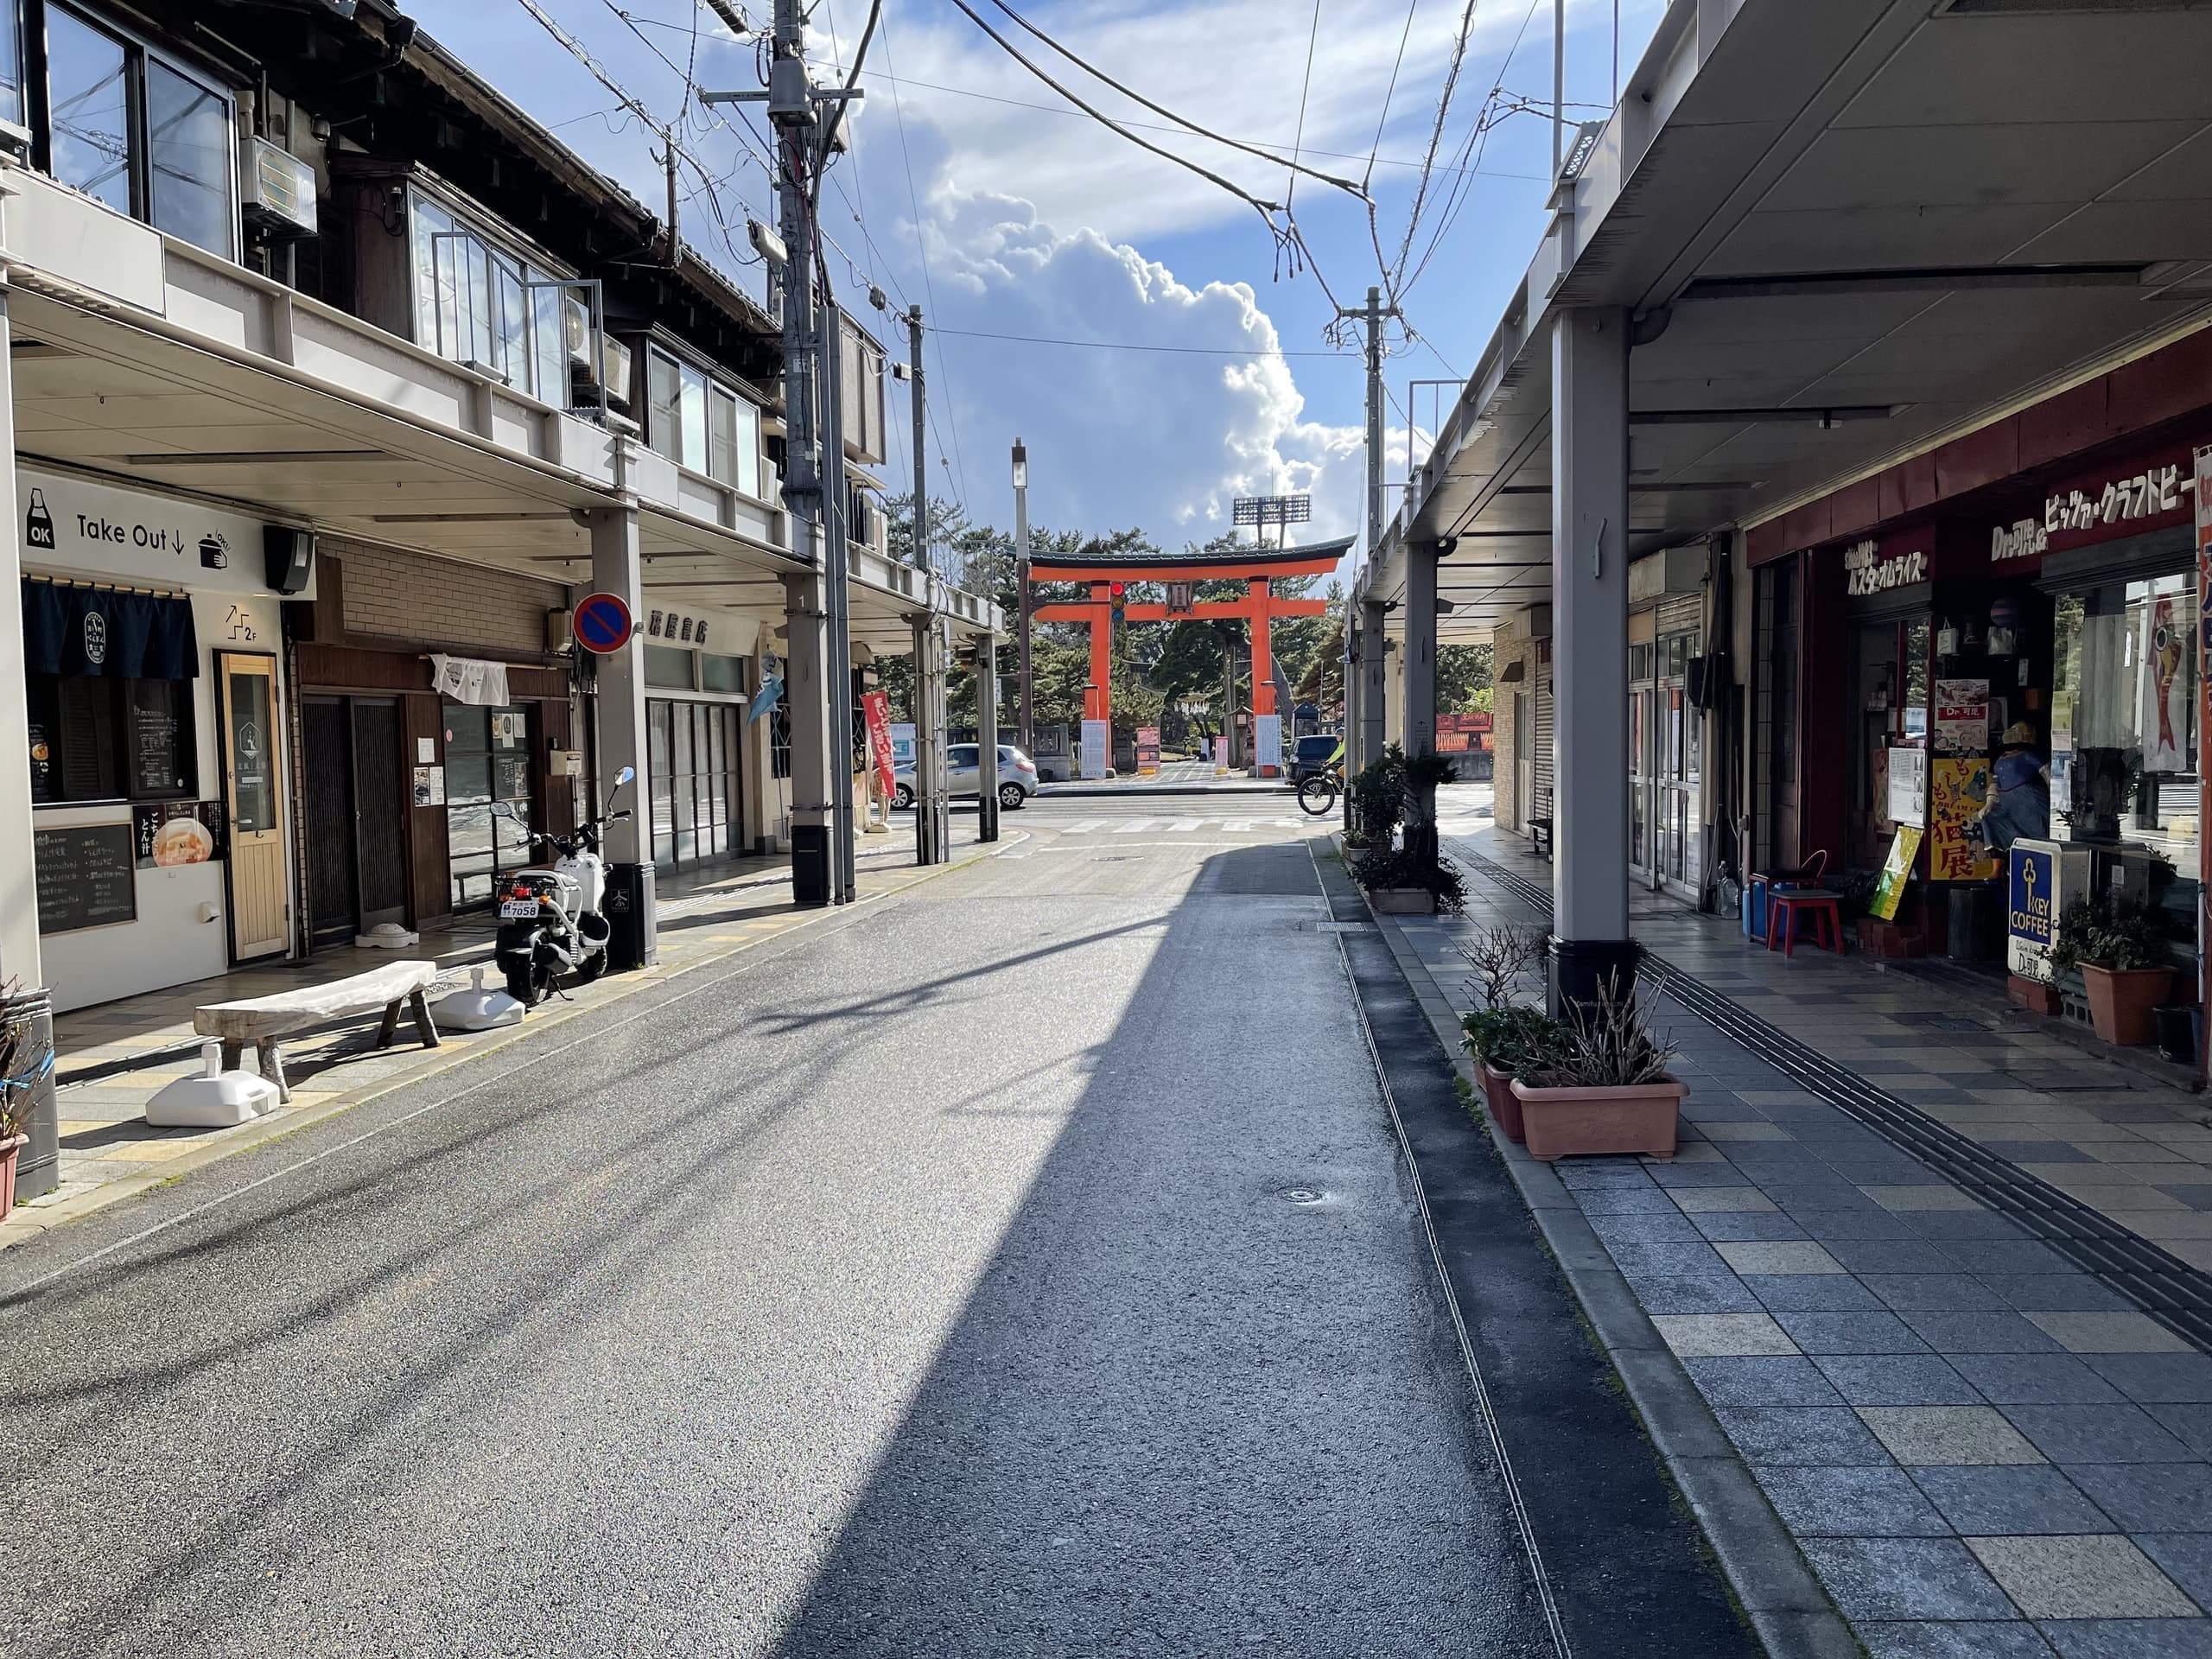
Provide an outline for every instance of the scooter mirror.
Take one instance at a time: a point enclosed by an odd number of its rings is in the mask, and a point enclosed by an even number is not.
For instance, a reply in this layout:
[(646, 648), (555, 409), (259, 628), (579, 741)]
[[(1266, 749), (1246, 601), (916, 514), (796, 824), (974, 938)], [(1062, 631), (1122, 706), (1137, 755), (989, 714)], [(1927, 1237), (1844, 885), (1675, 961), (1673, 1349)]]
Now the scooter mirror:
[(634, 768), (626, 765), (619, 772), (614, 781), (614, 787), (619, 788), (633, 781), (636, 775)]

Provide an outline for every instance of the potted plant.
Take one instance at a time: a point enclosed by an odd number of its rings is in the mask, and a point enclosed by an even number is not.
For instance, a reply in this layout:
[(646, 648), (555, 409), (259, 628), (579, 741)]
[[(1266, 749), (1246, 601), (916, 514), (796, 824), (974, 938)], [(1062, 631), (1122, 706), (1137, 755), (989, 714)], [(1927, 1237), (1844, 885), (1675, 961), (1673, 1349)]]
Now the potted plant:
[(1463, 1017), (1467, 1045), (1475, 1059), (1485, 1100), (1494, 1118), (1510, 1139), (1518, 1143), (1525, 1139), (1525, 1122), (1520, 1096), (1515, 1091), (1516, 1077), (1536, 1073), (1559, 1052), (1563, 1044), (1563, 1029), (1540, 1009), (1524, 1006), (1481, 1009)]
[(2153, 1010), (2168, 995), (2173, 976), (2171, 955), (2152, 917), (2139, 903), (2101, 897), (2076, 901), (2063, 912), (2050, 954), (2053, 969), (2077, 966), (2082, 976), (2093, 1027), (2100, 1039), (2122, 1046), (2150, 1044), (2156, 1033)]
[(1526, 1144), (1531, 1155), (1547, 1162), (1568, 1155), (1637, 1154), (1671, 1158), (1675, 1149), (1679, 1106), (1688, 1088), (1668, 1071), (1675, 1051), (1671, 1042), (1655, 1037), (1640, 1018), (1631, 988), (1624, 993), (1617, 976), (1608, 977), (1593, 1006), (1569, 1005), (1569, 1017), (1560, 1027), (1558, 1047), (1513, 1083), (1512, 1090), (1521, 1102)]
[(1436, 791), (1440, 785), (1456, 780), (1456, 772), (1452, 763), (1428, 748), (1404, 760), (1402, 774), (1405, 827), (1403, 840), (1407, 850), (1433, 862), (1440, 858), (1440, 834), (1437, 823)]
[(1349, 785), (1353, 829), (1345, 836), (1347, 846), (1389, 848), (1406, 812), (1405, 758), (1402, 747), (1393, 743), (1351, 779)]
[[(5, 1220), (14, 1208), (18, 1159), (29, 1141), (31, 1121), (38, 1105), (37, 1085), (53, 1065), (52, 1047), (41, 1034), (38, 1020), (27, 1013), (0, 1014), (0, 1220)], [(14, 998), (18, 986), (12, 980), (0, 988), (0, 1007)]]
[(1523, 1135), (1520, 1103), (1510, 1089), (1514, 1075), (1552, 1039), (1553, 1023), (1537, 1010), (1513, 1006), (1511, 997), (1522, 976), (1542, 959), (1548, 945), (1542, 934), (1503, 925), (1478, 930), (1460, 952), (1472, 970), (1465, 983), (1480, 1004), (1477, 1011), (1463, 1018), (1466, 1039), (1491, 1114), (1511, 1140), (1520, 1141)]
[(1378, 914), (1459, 914), (1464, 910), (1465, 886), (1458, 868), (1446, 860), (1432, 863), (1419, 854), (1381, 845), (1359, 855), (1350, 868)]

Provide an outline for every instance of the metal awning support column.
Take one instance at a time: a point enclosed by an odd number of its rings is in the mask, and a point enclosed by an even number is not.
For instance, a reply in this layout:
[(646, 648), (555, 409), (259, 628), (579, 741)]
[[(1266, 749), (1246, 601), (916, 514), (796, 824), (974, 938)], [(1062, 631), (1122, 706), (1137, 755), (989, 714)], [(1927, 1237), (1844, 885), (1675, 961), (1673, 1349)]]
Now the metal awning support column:
[(979, 842), (996, 842), (1000, 836), (998, 747), (999, 721), (995, 636), (986, 632), (976, 639), (974, 656), (976, 696), (980, 771), (979, 784)]
[[(24, 989), (43, 986), (38, 920), (29, 744), (18, 741), (10, 746), (9, 758), (0, 766), (0, 845), (19, 849), (16, 855), (0, 860), (0, 983), (16, 979)], [(0, 524), (11, 527), (0, 539), (0, 730), (25, 734), (29, 723), (24, 628), (21, 605), (19, 514), (15, 468), (0, 469)], [(15, 454), (15, 411), (8, 291), (0, 286), (0, 452)]]
[(1629, 750), (1627, 701), (1629, 313), (1619, 308), (1588, 308), (1564, 311), (1553, 326), (1553, 497), (1555, 513), (1553, 556), (1554, 939), (1549, 994), (1554, 1014), (1568, 1002), (1589, 1005), (1611, 979), (1624, 995), (1632, 989), (1635, 955), (1628, 915)]
[(948, 856), (949, 815), (947, 798), (945, 655), (940, 626), (933, 613), (916, 613), (907, 619), (912, 632), (916, 727), (916, 753), (914, 770), (917, 864), (924, 867), (943, 863)]
[(793, 899), (801, 906), (818, 906), (834, 903), (835, 863), (832, 847), (833, 792), (828, 674), (830, 655), (824, 574), (809, 571), (785, 577), (788, 640), (785, 665), (785, 693), (788, 703)]
[[(650, 818), (652, 780), (648, 770), (642, 628), (633, 627), (630, 639), (618, 650), (596, 656), (596, 726), (600, 772), (593, 808), (631, 809), (628, 819), (608, 823), (604, 844), (612, 895), (626, 892), (644, 913), (635, 918), (633, 934), (641, 961), (627, 964), (617, 955), (612, 966), (650, 966), (657, 960)], [(638, 511), (630, 507), (591, 510), (588, 516), (594, 590), (620, 597), (633, 619), (642, 615), (642, 555)], [(624, 766), (634, 767), (635, 778), (626, 794), (610, 794)], [(626, 876), (625, 866), (636, 869), (635, 878)]]
[(1402, 610), (1404, 637), (1402, 645), (1403, 746), (1408, 757), (1435, 748), (1435, 675), (1437, 564), (1445, 549), (1433, 543), (1408, 543), (1406, 547), (1406, 584)]
[(1360, 681), (1359, 705), (1361, 726), (1359, 760), (1362, 766), (1371, 763), (1382, 754), (1388, 743), (1386, 727), (1388, 702), (1383, 602), (1366, 600), (1359, 605), (1361, 651), (1358, 670)]

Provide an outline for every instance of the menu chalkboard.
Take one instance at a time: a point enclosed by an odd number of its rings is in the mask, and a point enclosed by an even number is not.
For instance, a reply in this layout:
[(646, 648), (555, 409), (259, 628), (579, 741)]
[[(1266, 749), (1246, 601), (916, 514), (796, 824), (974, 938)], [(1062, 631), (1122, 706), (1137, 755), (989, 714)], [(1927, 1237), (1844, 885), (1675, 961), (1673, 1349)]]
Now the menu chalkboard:
[(41, 933), (55, 933), (136, 920), (134, 827), (124, 823), (36, 830), (35, 835), (38, 913)]
[(182, 752), (182, 725), (177, 704), (179, 682), (137, 680), (129, 683), (129, 749), (132, 776), (131, 793), (141, 798), (170, 797), (188, 787)]

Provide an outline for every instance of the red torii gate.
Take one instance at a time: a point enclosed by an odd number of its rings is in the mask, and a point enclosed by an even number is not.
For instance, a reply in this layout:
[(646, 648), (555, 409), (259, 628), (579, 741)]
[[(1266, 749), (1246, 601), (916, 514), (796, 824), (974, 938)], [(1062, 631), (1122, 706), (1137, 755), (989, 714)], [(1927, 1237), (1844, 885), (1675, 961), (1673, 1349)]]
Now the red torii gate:
[[(1274, 579), (1329, 575), (1351, 544), (1351, 537), (1331, 542), (1279, 549), (1255, 548), (1200, 555), (1122, 556), (1033, 556), (1021, 578), (1022, 657), (1027, 658), (1029, 622), (1035, 620), (1088, 624), (1090, 641), (1090, 683), (1085, 692), (1084, 719), (1111, 721), (1111, 584), (1133, 581), (1172, 583), (1231, 580), (1247, 583), (1247, 597), (1239, 600), (1198, 601), (1181, 610), (1160, 603), (1122, 605), (1124, 620), (1149, 622), (1242, 618), (1250, 626), (1254, 715), (1275, 714), (1269, 628), (1274, 619), (1325, 614), (1324, 600), (1281, 598), (1271, 592)], [(1089, 584), (1090, 600), (1031, 607), (1030, 587), (1041, 582)]]

